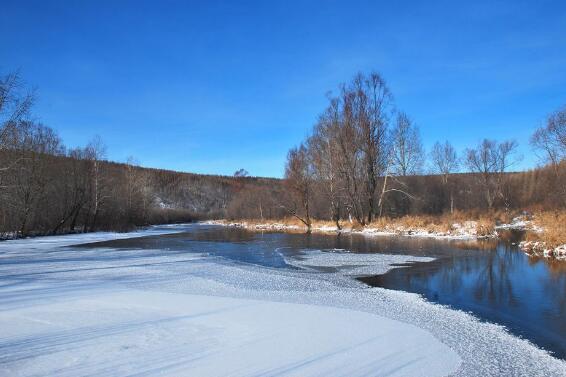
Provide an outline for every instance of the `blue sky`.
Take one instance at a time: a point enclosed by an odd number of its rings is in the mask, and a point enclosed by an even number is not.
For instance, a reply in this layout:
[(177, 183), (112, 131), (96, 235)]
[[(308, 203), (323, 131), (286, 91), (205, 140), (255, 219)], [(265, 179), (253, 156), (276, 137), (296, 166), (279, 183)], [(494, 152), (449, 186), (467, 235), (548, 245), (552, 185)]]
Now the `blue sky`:
[(39, 120), (56, 129), (69, 146), (83, 145), (97, 133), (107, 143), (109, 159), (124, 161), (130, 154), (145, 166), (203, 173), (230, 174), (243, 167), (256, 176), (282, 176), (287, 150), (303, 139), (326, 104), (325, 94), (360, 71), (378, 70), (386, 78), (399, 108), (407, 112), (419, 126), (426, 148), (438, 140), (449, 139), (460, 151), (485, 137), (518, 140), (523, 160), (516, 168), (530, 168), (537, 164), (527, 142), (534, 128), (542, 124), (547, 114), (566, 103), (566, 1), (381, 2), (375, 1), (67, 1), (3, 1), (0, 10), (0, 73), (19, 68), (27, 83), (38, 88), (39, 99), (35, 112)]

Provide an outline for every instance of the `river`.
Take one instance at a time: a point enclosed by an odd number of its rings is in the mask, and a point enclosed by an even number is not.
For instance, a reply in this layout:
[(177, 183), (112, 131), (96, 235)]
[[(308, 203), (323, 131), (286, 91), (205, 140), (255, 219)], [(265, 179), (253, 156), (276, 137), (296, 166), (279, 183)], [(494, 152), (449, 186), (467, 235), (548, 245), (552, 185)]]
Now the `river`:
[[(188, 226), (179, 233), (92, 243), (80, 247), (131, 249), (166, 250), (172, 253), (202, 253), (223, 258), (233, 263), (253, 264), (272, 268), (297, 269), (287, 262), (290, 258), (300, 258), (308, 249), (336, 253), (374, 253), (434, 257), (433, 261), (401, 264), (383, 275), (362, 276), (356, 277), (366, 285), (417, 293), (430, 301), (472, 313), (480, 319), (505, 326), (513, 334), (525, 338), (559, 358), (566, 359), (566, 271), (566, 262), (530, 258), (516, 248), (517, 239), (514, 234), (503, 241), (451, 241), (428, 238), (353, 235), (281, 233), (258, 233), (230, 227), (202, 226)], [(312, 272), (322, 274), (334, 271), (334, 267), (321, 267)]]

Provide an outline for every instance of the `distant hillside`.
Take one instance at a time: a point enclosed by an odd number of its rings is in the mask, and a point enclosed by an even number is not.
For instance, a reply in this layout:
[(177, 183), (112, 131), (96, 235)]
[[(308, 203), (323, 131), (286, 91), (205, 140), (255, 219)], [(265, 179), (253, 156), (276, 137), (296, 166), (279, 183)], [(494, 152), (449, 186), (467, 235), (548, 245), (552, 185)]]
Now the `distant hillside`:
[[(251, 177), (241, 177), (187, 173), (174, 171), (139, 167), (140, 173), (149, 175), (151, 189), (153, 197), (153, 202), (157, 208), (168, 209), (180, 209), (190, 211), (200, 217), (213, 218), (224, 218), (234, 211), (234, 201), (240, 200), (243, 193), (253, 192), (257, 190), (268, 190), (273, 189), (280, 192), (282, 188), (282, 180), (273, 178)], [(124, 169), (125, 165), (117, 164)]]

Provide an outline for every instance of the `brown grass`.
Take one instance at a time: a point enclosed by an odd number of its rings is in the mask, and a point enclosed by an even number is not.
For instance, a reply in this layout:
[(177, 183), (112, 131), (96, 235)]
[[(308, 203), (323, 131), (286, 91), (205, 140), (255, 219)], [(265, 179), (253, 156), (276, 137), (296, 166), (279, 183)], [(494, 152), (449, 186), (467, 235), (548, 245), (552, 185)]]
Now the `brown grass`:
[[(384, 217), (376, 219), (370, 224), (366, 228), (382, 231), (402, 232), (412, 230), (423, 230), (433, 233), (447, 233), (453, 229), (453, 224), (458, 223), (462, 224), (467, 221), (477, 221), (477, 236), (490, 236), (494, 234), (495, 225), (499, 223), (510, 223), (512, 219), (520, 214), (502, 211), (483, 212), (479, 211), (457, 211), (453, 214), (445, 214), (437, 216), (425, 215), (412, 215), (395, 218)], [(543, 228), (545, 232), (539, 233), (527, 231), (526, 241), (544, 241), (548, 247), (555, 247), (566, 244), (566, 211), (561, 211), (539, 211), (534, 214), (533, 221), (535, 225)], [(281, 219), (274, 220), (247, 219), (234, 221), (240, 223), (246, 223), (251, 226), (262, 224), (283, 224), (289, 226), (296, 226), (301, 229), (306, 229), (305, 225), (299, 220), (293, 217), (288, 217)], [(314, 229), (322, 227), (335, 227), (335, 222), (324, 220), (313, 220), (312, 225)], [(352, 225), (347, 221), (340, 221), (343, 230), (362, 230), (363, 226), (355, 221)]]
[(533, 219), (534, 224), (544, 229), (543, 233), (531, 232), (533, 231), (527, 233), (527, 241), (543, 241), (550, 247), (555, 247), (566, 244), (566, 211), (562, 210), (563, 211), (552, 211), (538, 212), (534, 214)]
[[(459, 223), (461, 224), (467, 221), (477, 221), (477, 227), (478, 235), (483, 236), (493, 235), (494, 229), (497, 222), (505, 222), (510, 221), (511, 216), (507, 216), (497, 213), (471, 213), (458, 211), (453, 214), (445, 214), (437, 216), (425, 215), (410, 215), (397, 218), (382, 218), (371, 224), (369, 227), (379, 229), (393, 229), (397, 228), (414, 230), (418, 229), (436, 233), (446, 233), (453, 230), (453, 223)], [(509, 217), (509, 220), (505, 219)]]
[[(446, 214), (438, 216), (426, 215), (410, 215), (397, 218), (384, 217), (375, 219), (372, 223), (366, 226), (366, 228), (373, 229), (380, 231), (397, 231), (422, 230), (432, 233), (447, 233), (453, 229), (453, 223), (463, 223), (470, 220), (478, 222), (477, 232), (479, 236), (483, 236), (492, 235), (497, 221), (502, 222), (509, 222), (513, 216), (503, 212), (493, 212), (489, 213), (456, 211), (454, 214)], [(293, 217), (287, 217), (275, 220), (271, 219), (244, 219), (236, 221), (240, 223), (244, 222), (251, 226), (262, 224), (283, 224), (289, 226), (297, 226), (305, 229), (305, 225), (299, 220)], [(343, 230), (362, 230), (363, 226), (356, 221), (351, 224), (347, 221), (341, 221), (340, 224)], [(313, 220), (312, 223), (313, 228), (328, 227), (335, 227), (334, 221), (320, 220)]]
[(425, 230), (431, 232), (447, 232), (451, 230), (452, 222), (440, 216), (417, 215), (419, 216), (411, 215), (398, 218), (393, 218), (383, 217), (378, 219), (368, 226), (369, 228), (383, 230), (394, 230), (398, 229), (411, 230)]

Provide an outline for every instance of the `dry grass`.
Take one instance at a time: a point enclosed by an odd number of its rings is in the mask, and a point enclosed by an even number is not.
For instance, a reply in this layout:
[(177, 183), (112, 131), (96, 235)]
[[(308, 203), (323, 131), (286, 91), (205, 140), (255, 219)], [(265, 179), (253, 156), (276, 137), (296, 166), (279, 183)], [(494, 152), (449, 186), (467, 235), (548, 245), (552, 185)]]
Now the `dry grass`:
[(453, 214), (445, 214), (437, 216), (425, 215), (410, 215), (397, 218), (382, 218), (371, 224), (369, 227), (379, 229), (389, 229), (424, 230), (433, 233), (447, 233), (453, 231), (455, 223), (462, 224), (468, 221), (475, 221), (477, 224), (477, 234), (480, 236), (488, 236), (493, 234), (497, 221), (502, 222), (511, 221), (504, 218), (511, 217), (495, 213), (471, 213), (458, 211)]
[[(365, 228), (377, 231), (392, 232), (401, 234), (407, 232), (425, 232), (437, 234), (454, 235), (458, 234), (455, 223), (465, 227), (469, 225), (469, 221), (475, 221), (475, 232), (478, 237), (490, 237), (494, 235), (496, 224), (510, 224), (513, 218), (521, 214), (517, 212), (493, 211), (489, 212), (473, 211), (457, 211), (453, 214), (445, 214), (437, 216), (425, 215), (413, 215), (396, 218), (383, 217), (376, 219), (369, 225), (363, 226), (357, 222), (351, 223), (344, 221), (340, 222), (342, 229), (348, 231), (360, 231)], [(526, 241), (543, 241), (547, 247), (555, 247), (566, 244), (566, 211), (561, 211), (540, 211), (535, 213), (533, 217), (534, 225), (543, 229), (543, 232), (528, 231)], [(293, 217), (289, 217), (281, 219), (273, 220), (248, 219), (236, 221), (236, 223), (244, 223), (252, 229), (257, 225), (259, 230), (265, 230), (271, 226), (273, 230), (283, 230), (291, 232), (302, 232), (307, 228), (301, 221)], [(332, 221), (320, 220), (312, 220), (313, 231), (321, 231), (327, 229), (334, 229), (336, 224)], [(284, 227), (291, 227), (291, 229), (284, 229)], [(223, 221), (227, 224), (231, 221)]]
[[(370, 229), (378, 231), (400, 232), (409, 231), (425, 231), (430, 233), (447, 234), (454, 230), (453, 223), (458, 223), (462, 224), (468, 221), (477, 221), (477, 236), (487, 236), (492, 235), (497, 221), (502, 222), (508, 222), (512, 216), (502, 213), (485, 213), (463, 212), (459, 211), (452, 214), (446, 214), (438, 216), (426, 215), (410, 215), (397, 218), (384, 217), (375, 219), (371, 224), (365, 226), (366, 229)], [(302, 229), (306, 227), (301, 221), (293, 217), (289, 217), (275, 220), (246, 219), (238, 220), (237, 223), (246, 223), (249, 227), (262, 226), (274, 226), (279, 224), (286, 226), (298, 227)], [(314, 230), (322, 228), (334, 228), (336, 224), (332, 221), (318, 220), (312, 220), (312, 226)], [(341, 221), (340, 224), (343, 230), (361, 231), (365, 227), (357, 222), (350, 223), (347, 221)]]
[(429, 232), (440, 233), (444, 233), (450, 231), (452, 226), (452, 222), (447, 220), (441, 216), (433, 216), (421, 215), (417, 216), (409, 215), (398, 218), (393, 218), (383, 217), (378, 219), (367, 227), (371, 229), (384, 230), (425, 230)]
[(543, 228), (543, 232), (539, 233), (535, 232), (528, 232), (527, 237), (528, 241), (544, 241), (548, 247), (555, 247), (566, 244), (566, 211), (562, 210), (563, 211), (548, 211), (535, 213), (533, 217), (533, 221), (536, 226)]

